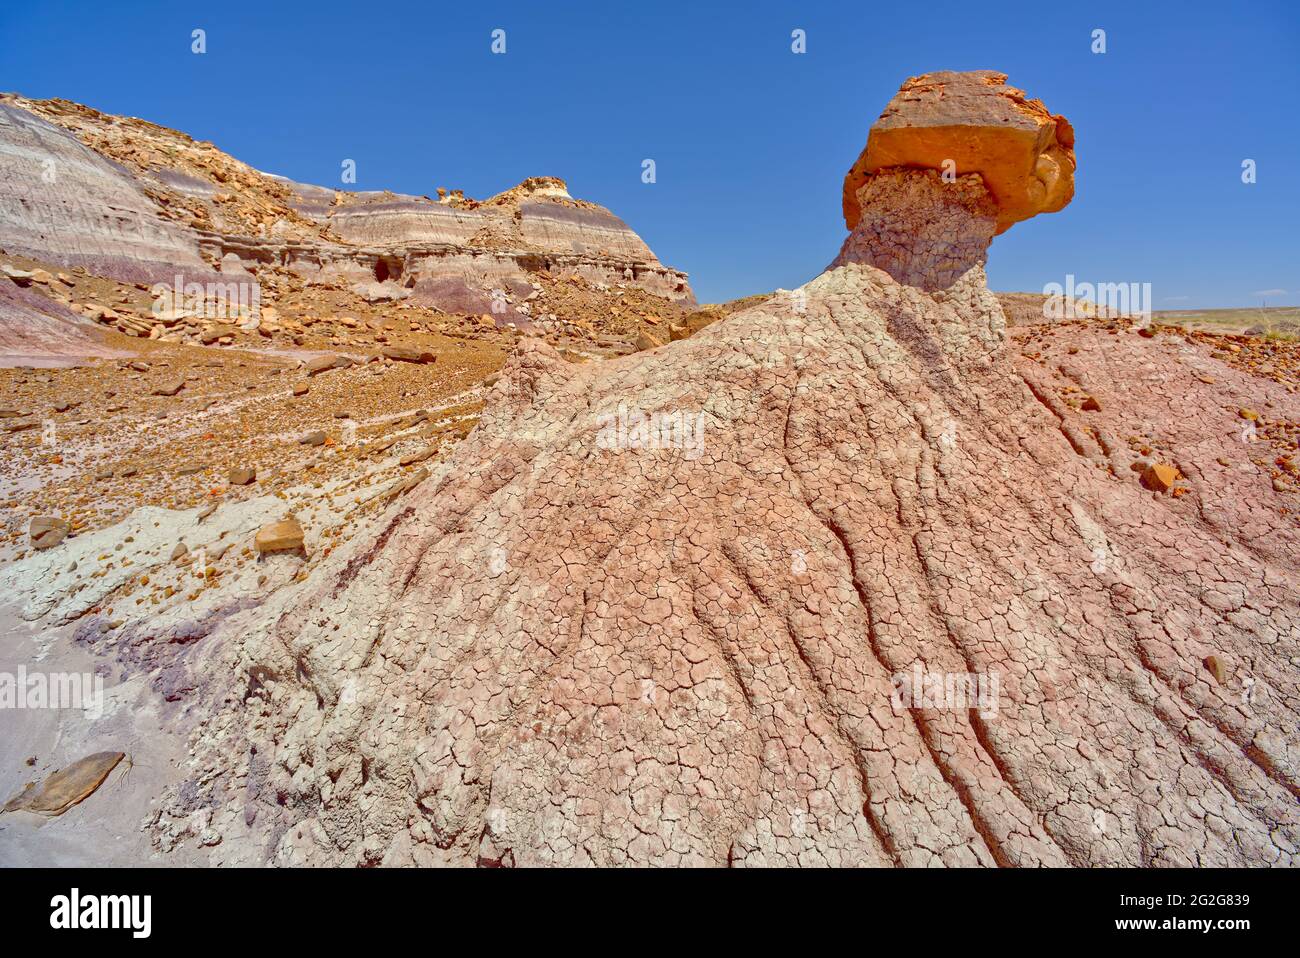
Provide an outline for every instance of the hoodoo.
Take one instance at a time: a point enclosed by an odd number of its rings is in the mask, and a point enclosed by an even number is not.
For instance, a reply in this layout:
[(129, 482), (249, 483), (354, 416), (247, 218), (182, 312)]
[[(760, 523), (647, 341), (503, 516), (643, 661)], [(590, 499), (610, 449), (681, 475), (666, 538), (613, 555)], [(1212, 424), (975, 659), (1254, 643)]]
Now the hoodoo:
[[(596, 364), (572, 365), (540, 340), (524, 339), (493, 389), (481, 423), (449, 461), (302, 581), (220, 621), (176, 663), (209, 713), (194, 732), (192, 773), (152, 826), (163, 848), (203, 830), (225, 838), (212, 854), (222, 861), (421, 864), (1224, 865), (1295, 862), (1300, 835), (1296, 771), (1297, 530), (1274, 522), (1274, 495), (1212, 465), (1237, 439), (1225, 402), (1199, 402), (1200, 422), (1168, 409), (1167, 395), (1244, 391), (1248, 374), (1226, 366), (1205, 378), (1208, 353), (1165, 358), (1163, 382), (1140, 376), (1160, 344), (1126, 329), (1073, 325), (1031, 359), (1012, 347), (1002, 308), (986, 287), (983, 260), (991, 238), (1018, 220), (1065, 206), (1073, 192), (1073, 133), (1064, 119), (985, 72), (932, 74), (903, 84), (844, 183), (849, 236), (833, 265), (809, 283), (662, 348)], [(702, 417), (697, 448), (600, 441), (602, 424), (627, 413)], [(1178, 488), (1154, 493), (1139, 481), (1143, 460), (1118, 435), (1159, 433), (1161, 455), (1177, 464)], [(1279, 410), (1296, 408), (1282, 385), (1256, 380), (1249, 389)], [(1089, 413), (1063, 398), (1079, 381), (1105, 400)], [(1208, 655), (1225, 664), (1222, 680), (1202, 665)]]

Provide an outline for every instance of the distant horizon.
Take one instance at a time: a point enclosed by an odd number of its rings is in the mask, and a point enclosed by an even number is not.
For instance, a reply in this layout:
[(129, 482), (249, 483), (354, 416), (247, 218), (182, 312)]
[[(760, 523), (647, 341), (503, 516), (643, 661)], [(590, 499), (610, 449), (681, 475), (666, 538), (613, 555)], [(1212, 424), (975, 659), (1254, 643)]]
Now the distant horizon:
[[(587, 2), (548, 12), (511, 2), (463, 12), (391, 5), (384, 14), (404, 30), (370, 44), (352, 6), (287, 4), (268, 22), (261, 7), (232, 5), (197, 12), (129, 1), (111, 8), (73, 1), (8, 12), (0, 31), (6, 86), (33, 99), (60, 98), (183, 131), (268, 174), (329, 188), (433, 196), (438, 185), (484, 199), (535, 175), (563, 178), (573, 196), (604, 205), (642, 237), (663, 264), (685, 271), (701, 304), (802, 285), (826, 268), (846, 234), (839, 205), (841, 179), (864, 145), (869, 127), (906, 77), (940, 69), (995, 69), (1069, 119), (1077, 132), (1077, 194), (1067, 209), (1018, 224), (993, 242), (987, 267), (991, 289), (1034, 293), (1070, 274), (1101, 283), (1150, 282), (1156, 312), (1300, 306), (1297, 166), (1300, 142), (1292, 91), (1300, 88), (1300, 65), (1290, 53), (1300, 38), (1300, 12), (1284, 3), (1264, 3), (1246, 15), (1196, 3), (1147, 7), (1106, 3), (1080, 14), (1051, 10), (1032, 28), (1018, 14), (939, 4), (917, 19), (897, 9), (873, 13), (869, 35), (844, 28), (859, 21), (858, 9), (836, 1), (805, 11), (756, 2), (745, 17), (673, 3), (629, 12), (620, 28), (606, 27)], [(337, 184), (342, 159), (356, 160), (357, 183)], [(1214, 71), (1187, 68), (1208, 51), (1214, 55)], [(496, 29), (505, 30), (506, 53), (490, 52)], [(806, 53), (791, 49), (794, 29), (806, 31)], [(191, 52), (191, 33), (204, 30), (205, 53)], [(655, 162), (656, 182), (642, 182), (643, 163)], [(101, 69), (105, 49), (116, 50), (113, 71)], [(1105, 30), (1105, 53), (1093, 53), (1097, 29)], [(1243, 182), (1248, 160), (1256, 181)]]

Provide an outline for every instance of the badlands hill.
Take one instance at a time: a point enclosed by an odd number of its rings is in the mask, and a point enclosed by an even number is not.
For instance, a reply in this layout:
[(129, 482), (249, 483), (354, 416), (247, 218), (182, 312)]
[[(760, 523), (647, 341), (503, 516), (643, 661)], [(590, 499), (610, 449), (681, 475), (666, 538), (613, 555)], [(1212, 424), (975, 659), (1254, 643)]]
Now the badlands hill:
[(6, 172), (0, 210), (7, 250), (70, 266), (83, 265), (102, 275), (169, 280), (177, 267), (208, 267), (217, 273), (265, 264), (288, 267), (301, 274), (394, 285), (392, 299), (406, 290), (429, 297), (429, 286), (446, 277), (501, 283), (522, 281), (538, 270), (565, 271), (593, 280), (625, 280), (675, 299), (691, 299), (685, 274), (661, 265), (649, 248), (624, 222), (599, 205), (571, 198), (562, 179), (537, 176), (481, 203), (441, 188), (436, 199), (383, 192), (350, 192), (297, 183), (257, 171), (207, 143), (139, 119), (113, 116), (64, 100), (33, 101), (10, 93), (0, 103), (0, 139)]
[[(218, 282), (257, 279), (265, 297), (306, 288), (338, 288), (372, 303), (404, 302), (449, 313), (484, 314), (525, 329), (558, 321), (532, 303), (540, 279), (561, 276), (602, 287), (618, 284), (685, 307), (695, 304), (685, 274), (662, 265), (640, 237), (604, 207), (571, 197), (563, 180), (539, 176), (482, 202), (439, 188), (437, 197), (327, 189), (263, 174), (207, 143), (139, 119), (113, 116), (64, 100), (36, 101), (8, 93), (0, 97), (0, 238), (5, 252), (130, 283)], [(33, 322), (38, 341), (51, 325), (47, 308), (9, 298), (0, 302), (9, 327)], [(157, 317), (143, 314), (115, 326), (126, 333), (151, 334)], [(155, 337), (188, 338), (170, 322)], [(265, 332), (280, 332), (273, 317)]]
[[(1076, 158), (1070, 124), (990, 72), (932, 74), (907, 81), (886, 110), (845, 182), (846, 239), (830, 266), (814, 279), (634, 352), (579, 362), (549, 334), (500, 343), (500, 373), (406, 363), (278, 373), (361, 404), (365, 379), (402, 375), (405, 402), (473, 397), (475, 427), (375, 480), (387, 450), (454, 418), (438, 407), (364, 422), (377, 438), (278, 466), (263, 495), (219, 487), (206, 507), (146, 508), (13, 561), (0, 574), (23, 625), (13, 648), (87, 657), (116, 679), (111, 718), (92, 727), (32, 730), (0, 753), (5, 784), (16, 787), (85, 754), (126, 751), (141, 768), (113, 806), (135, 813), (138, 841), (105, 838), (100, 854), (212, 863), (376, 865), (698, 864), (717, 865), (1293, 865), (1299, 855), (1300, 490), (1295, 463), (1300, 426), (1294, 345), (1099, 317), (1010, 327), (983, 271), (994, 235), (1071, 201)], [(13, 811), (5, 834), (15, 859), (74, 844), (67, 818), (38, 828)], [(402, 226), (405, 211), (355, 198), (356, 226), (375, 238)], [(270, 414), (288, 401), (247, 353), (249, 396)], [(110, 835), (108, 803), (96, 793), (76, 808), (81, 836)], [(183, 413), (222, 441), (220, 407)], [(19, 752), (45, 736), (36, 771), (15, 769)], [(134, 403), (157, 369), (120, 388)], [(88, 468), (85, 453), (69, 451), (62, 475)], [(205, 550), (198, 585), (189, 552)]]

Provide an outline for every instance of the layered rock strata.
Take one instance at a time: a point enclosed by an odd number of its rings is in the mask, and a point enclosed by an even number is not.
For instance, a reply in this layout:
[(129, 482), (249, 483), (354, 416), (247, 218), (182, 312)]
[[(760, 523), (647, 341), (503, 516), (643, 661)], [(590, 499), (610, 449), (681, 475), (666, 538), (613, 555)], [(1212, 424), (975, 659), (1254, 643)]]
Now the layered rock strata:
[(624, 222), (599, 205), (571, 197), (562, 179), (536, 177), (481, 203), (448, 193), (441, 200), (383, 192), (351, 192), (301, 184), (259, 172), (206, 143), (138, 119), (111, 116), (62, 100), (36, 101), (10, 94), (0, 100), (0, 248), (58, 265), (78, 266), (122, 280), (170, 281), (179, 273), (188, 281), (210, 281), (214, 272), (246, 274), (265, 264), (289, 267), (310, 280), (345, 281), (365, 295), (373, 283), (389, 283), (397, 290), (454, 278), (488, 293), (506, 283), (525, 283), (538, 271), (548, 270), (608, 284), (627, 283), (674, 301), (694, 302), (686, 274), (665, 266)]

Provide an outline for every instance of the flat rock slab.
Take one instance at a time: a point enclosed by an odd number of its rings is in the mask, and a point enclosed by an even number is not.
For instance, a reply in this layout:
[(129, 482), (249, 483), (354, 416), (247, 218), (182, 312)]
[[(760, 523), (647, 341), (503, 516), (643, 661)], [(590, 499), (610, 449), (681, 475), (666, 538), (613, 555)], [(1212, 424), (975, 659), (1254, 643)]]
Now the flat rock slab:
[(53, 817), (60, 815), (95, 792), (111, 772), (126, 755), (122, 752), (103, 751), (89, 755), (51, 774), (40, 785), (30, 785), (7, 802), (3, 808), (3, 812), (26, 811)]
[(343, 368), (353, 365), (353, 360), (344, 356), (320, 356), (308, 361), (305, 366), (306, 371), (309, 376), (318, 375), (332, 369)]
[(396, 361), (424, 364), (437, 362), (437, 356), (431, 351), (402, 346), (388, 346), (382, 348), (381, 353), (384, 357)]

